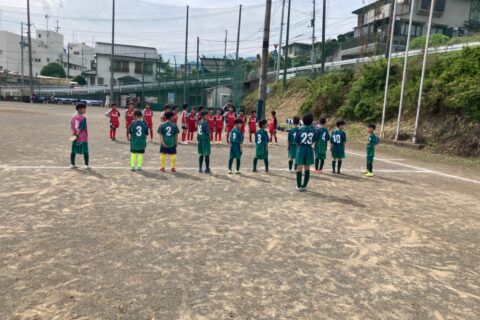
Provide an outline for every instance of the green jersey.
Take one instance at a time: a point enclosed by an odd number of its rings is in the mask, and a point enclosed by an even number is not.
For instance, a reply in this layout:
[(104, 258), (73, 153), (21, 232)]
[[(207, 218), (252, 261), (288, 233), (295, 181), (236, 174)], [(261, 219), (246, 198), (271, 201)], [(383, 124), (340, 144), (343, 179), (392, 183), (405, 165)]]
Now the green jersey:
[(296, 145), (296, 138), (300, 129), (299, 127), (295, 127), (291, 129), (290, 128), (288, 135), (288, 142), (289, 146), (292, 145)]
[(158, 133), (162, 136), (164, 145), (169, 148), (177, 146), (176, 145), (176, 136), (178, 135), (179, 131), (177, 125), (169, 121), (167, 121), (160, 126), (158, 130)]
[(373, 133), (372, 132), (369, 136), (366, 148), (367, 153), (367, 157), (374, 157), (375, 155), (375, 146), (380, 142), (378, 137)]
[(298, 132), (296, 138), (296, 144), (300, 146), (308, 146), (312, 147), (316, 139), (316, 133), (315, 129), (311, 126), (305, 126), (298, 130)]
[(343, 147), (347, 140), (346, 138), (346, 134), (343, 130), (336, 128), (338, 129), (333, 130), (330, 138), (332, 145), (337, 147), (339, 146)]
[(330, 139), (330, 136), (328, 131), (325, 127), (321, 127), (316, 130), (317, 138), (315, 144), (315, 148), (316, 154), (320, 155), (321, 154), (326, 154), (327, 150), (328, 143)]
[(243, 135), (239, 129), (235, 127), (230, 133), (229, 140), (231, 144), (242, 144), (243, 142)]
[(146, 142), (148, 134), (148, 128), (146, 124), (143, 120), (136, 120), (129, 126), (129, 131), (131, 139), (130, 144), (131, 148), (131, 152), (144, 152), (146, 147)]
[(206, 140), (210, 141), (210, 129), (208, 123), (208, 121), (202, 120), (201, 120), (198, 126), (197, 133), (197, 140), (200, 141), (206, 141)]

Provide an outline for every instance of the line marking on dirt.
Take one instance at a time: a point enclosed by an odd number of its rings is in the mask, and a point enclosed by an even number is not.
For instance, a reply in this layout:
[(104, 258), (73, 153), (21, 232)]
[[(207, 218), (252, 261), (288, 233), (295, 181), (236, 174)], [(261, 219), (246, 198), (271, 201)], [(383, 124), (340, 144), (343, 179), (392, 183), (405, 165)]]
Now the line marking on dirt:
[[(375, 160), (379, 161), (399, 166), (415, 170), (440, 176), (448, 178), (456, 179), (461, 181), (474, 183), (476, 184), (480, 184), (480, 181), (450, 174), (445, 173), (429, 169), (402, 163), (395, 162), (394, 160), (390, 160), (379, 158)], [(353, 152), (348, 152), (348, 154), (364, 158), (367, 155), (358, 153)], [(379, 170), (374, 170), (377, 171)]]

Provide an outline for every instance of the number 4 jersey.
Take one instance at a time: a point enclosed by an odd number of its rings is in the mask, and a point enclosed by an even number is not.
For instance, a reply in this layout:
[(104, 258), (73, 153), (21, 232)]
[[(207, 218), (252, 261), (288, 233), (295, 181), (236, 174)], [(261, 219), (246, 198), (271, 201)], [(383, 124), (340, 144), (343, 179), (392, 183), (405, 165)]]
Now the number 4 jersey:
[(136, 120), (132, 122), (129, 128), (129, 131), (131, 139), (130, 144), (132, 153), (144, 153), (145, 151), (148, 132), (148, 128), (146, 124), (143, 120)]

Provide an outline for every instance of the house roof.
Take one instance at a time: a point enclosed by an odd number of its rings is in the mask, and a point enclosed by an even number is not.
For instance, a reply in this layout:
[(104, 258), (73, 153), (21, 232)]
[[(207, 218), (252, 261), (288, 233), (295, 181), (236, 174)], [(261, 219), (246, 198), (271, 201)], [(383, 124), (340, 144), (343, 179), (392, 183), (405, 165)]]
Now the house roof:
[(359, 14), (369, 10), (376, 7), (380, 5), (384, 5), (392, 2), (390, 1), (392, 0), (378, 0), (360, 8), (352, 12), (354, 14)]
[[(114, 52), (115, 56), (129, 57), (143, 59), (145, 53), (147, 59), (158, 59), (158, 54), (157, 49), (152, 47), (147, 47), (135, 46), (120, 44), (114, 44)], [(103, 55), (111, 55), (112, 46), (111, 43), (97, 42), (95, 48), (96, 54)]]

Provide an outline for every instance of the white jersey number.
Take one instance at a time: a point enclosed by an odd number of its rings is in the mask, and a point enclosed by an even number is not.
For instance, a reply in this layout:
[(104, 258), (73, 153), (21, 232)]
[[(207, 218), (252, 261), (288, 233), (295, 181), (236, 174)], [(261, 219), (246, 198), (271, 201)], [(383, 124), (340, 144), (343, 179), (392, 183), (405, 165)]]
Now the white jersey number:
[(137, 137), (141, 137), (142, 135), (142, 128), (141, 126), (137, 126), (136, 129), (136, 135)]
[(172, 132), (172, 128), (171, 127), (167, 127), (166, 130), (166, 136), (171, 136), (172, 135), (171, 130)]
[(334, 143), (336, 143), (340, 144), (342, 139), (341, 140), (341, 135), (339, 134), (334, 134), (333, 137)]
[(314, 134), (312, 133), (307, 133), (305, 132), (301, 134), (301, 144), (313, 145), (313, 138)]

